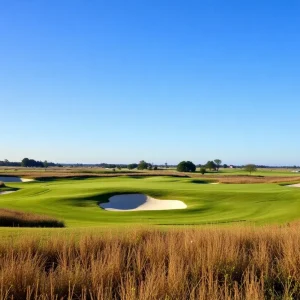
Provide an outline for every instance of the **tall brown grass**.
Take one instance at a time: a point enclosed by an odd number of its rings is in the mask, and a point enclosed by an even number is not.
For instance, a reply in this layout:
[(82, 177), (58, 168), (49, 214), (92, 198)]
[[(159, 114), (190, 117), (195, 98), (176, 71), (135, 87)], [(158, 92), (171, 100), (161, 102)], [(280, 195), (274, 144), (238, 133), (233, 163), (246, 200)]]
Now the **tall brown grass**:
[(271, 299), (300, 299), (300, 223), (291, 226), (256, 228), (237, 227), (231, 228), (210, 228), (160, 231), (156, 230), (130, 230), (123, 234), (102, 233), (102, 236), (89, 234), (78, 238), (58, 236), (43, 241), (33, 237), (25, 237), (20, 239), (0, 241), (0, 299), (122, 299), (126, 300), (139, 299), (147, 300), (154, 299)]
[(64, 223), (63, 222), (47, 216), (37, 215), (35, 214), (18, 211), (7, 209), (1, 209), (0, 207), (0, 226), (9, 227), (64, 227)]

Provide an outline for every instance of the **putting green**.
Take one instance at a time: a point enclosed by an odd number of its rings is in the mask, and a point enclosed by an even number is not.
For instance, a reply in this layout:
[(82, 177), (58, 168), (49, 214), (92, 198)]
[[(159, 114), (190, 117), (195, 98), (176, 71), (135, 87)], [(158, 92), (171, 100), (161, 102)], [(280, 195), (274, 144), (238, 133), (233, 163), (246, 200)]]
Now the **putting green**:
[[(115, 177), (111, 178), (64, 179), (40, 182), (18, 183), (7, 183), (7, 187), (20, 188), (17, 192), (5, 195), (0, 195), (0, 208), (7, 208), (25, 211), (52, 216), (65, 221), (67, 227), (79, 227), (144, 224), (169, 225), (194, 225), (215, 223), (222, 224), (241, 222), (248, 222), (258, 224), (287, 222), (300, 218), (300, 188), (292, 188), (275, 184), (222, 184), (216, 185), (203, 183), (203, 181), (188, 178), (166, 177)], [(179, 199), (189, 206), (183, 210), (119, 212), (105, 211), (99, 207), (99, 203), (106, 202), (112, 195), (125, 193), (143, 193), (158, 199)]]

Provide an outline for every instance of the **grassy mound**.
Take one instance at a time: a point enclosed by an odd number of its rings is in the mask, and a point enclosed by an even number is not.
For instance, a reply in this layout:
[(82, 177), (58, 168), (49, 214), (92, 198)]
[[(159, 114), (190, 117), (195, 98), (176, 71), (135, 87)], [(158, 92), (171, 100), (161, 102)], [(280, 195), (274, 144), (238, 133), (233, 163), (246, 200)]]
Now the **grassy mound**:
[(126, 300), (179, 299), (194, 300), (199, 299), (300, 299), (300, 224), (292, 224), (288, 226), (276, 226), (260, 228), (239, 227), (227, 228), (210, 228), (162, 231), (144, 230), (132, 230), (120, 235), (106, 234), (96, 235), (86, 234), (82, 236), (54, 236), (42, 242), (36, 237), (20, 237), (20, 240), (0, 240), (0, 295), (6, 295), (8, 299), (33, 299), (32, 294), (37, 299), (122, 299)]
[(22, 212), (6, 209), (0, 209), (0, 226), (5, 227), (64, 227), (64, 223), (56, 219), (45, 216)]
[(4, 183), (0, 181), (0, 188), (5, 187), (5, 184)]

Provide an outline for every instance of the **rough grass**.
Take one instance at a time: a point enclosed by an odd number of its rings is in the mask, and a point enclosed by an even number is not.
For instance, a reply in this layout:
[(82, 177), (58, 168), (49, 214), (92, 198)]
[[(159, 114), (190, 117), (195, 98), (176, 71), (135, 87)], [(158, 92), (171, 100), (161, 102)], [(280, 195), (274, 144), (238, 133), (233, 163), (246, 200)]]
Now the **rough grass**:
[(98, 235), (87, 235), (79, 237), (53, 237), (42, 241), (36, 237), (27, 237), (14, 240), (0, 240), (0, 299), (105, 299), (136, 300), (159, 299), (248, 299), (300, 299), (300, 223), (282, 227), (251, 228), (247, 227), (213, 228), (162, 231), (152, 230), (131, 230), (121, 235), (109, 233)]
[(4, 183), (0, 181), (0, 188), (5, 187), (5, 184)]
[(0, 209), (0, 226), (5, 227), (64, 227), (64, 223), (55, 219), (50, 217), (23, 212), (13, 210), (5, 209)]

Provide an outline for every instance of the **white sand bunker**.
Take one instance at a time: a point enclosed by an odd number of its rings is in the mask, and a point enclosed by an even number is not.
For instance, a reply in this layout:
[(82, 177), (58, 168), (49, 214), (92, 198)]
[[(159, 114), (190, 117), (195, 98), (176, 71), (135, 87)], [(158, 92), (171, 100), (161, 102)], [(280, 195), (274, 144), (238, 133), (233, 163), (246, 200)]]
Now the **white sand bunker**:
[(9, 182), (27, 182), (34, 181), (34, 179), (23, 178), (17, 177), (4, 176), (0, 177), (0, 182), (8, 183)]
[(300, 188), (300, 182), (299, 184), (287, 185), (290, 187), (295, 187)]
[(155, 210), (165, 210), (180, 209), (184, 209), (188, 207), (184, 202), (177, 200), (159, 200), (143, 194), (124, 194), (122, 195), (117, 195), (110, 198), (108, 203), (100, 204), (100, 207), (106, 210), (113, 211), (137, 211), (148, 210), (146, 211)]

